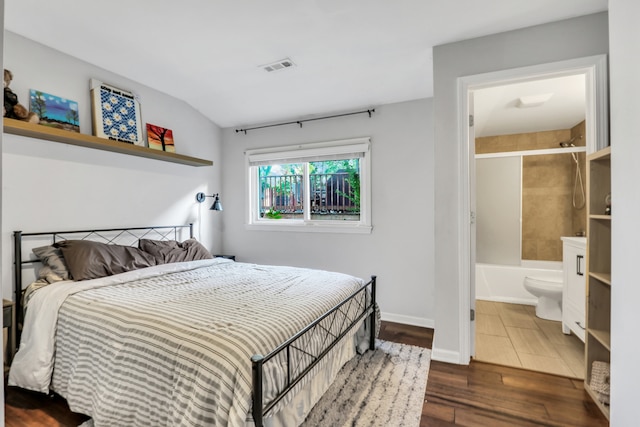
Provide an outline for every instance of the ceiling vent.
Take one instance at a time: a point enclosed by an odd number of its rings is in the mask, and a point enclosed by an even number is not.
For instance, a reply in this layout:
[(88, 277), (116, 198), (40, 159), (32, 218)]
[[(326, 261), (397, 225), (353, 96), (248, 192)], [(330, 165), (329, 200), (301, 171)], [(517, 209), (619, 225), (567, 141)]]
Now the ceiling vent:
[(286, 58), (275, 62), (260, 66), (261, 69), (262, 67), (265, 71), (270, 72), (278, 71), (289, 68), (294, 67), (295, 65), (292, 60), (288, 59), (290, 58)]

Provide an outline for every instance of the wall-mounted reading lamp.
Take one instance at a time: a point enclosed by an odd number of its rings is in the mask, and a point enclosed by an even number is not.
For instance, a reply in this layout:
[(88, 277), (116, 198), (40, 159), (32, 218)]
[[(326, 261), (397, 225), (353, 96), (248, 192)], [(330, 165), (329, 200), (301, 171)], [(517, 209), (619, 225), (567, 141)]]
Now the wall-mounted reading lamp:
[(207, 197), (209, 197), (214, 198), (214, 202), (212, 206), (211, 205), (210, 210), (219, 211), (223, 211), (223, 209), (221, 203), (219, 199), (219, 195), (218, 193), (211, 195), (205, 195), (205, 193), (201, 192), (200, 192), (196, 194), (196, 201), (200, 203), (203, 203)]

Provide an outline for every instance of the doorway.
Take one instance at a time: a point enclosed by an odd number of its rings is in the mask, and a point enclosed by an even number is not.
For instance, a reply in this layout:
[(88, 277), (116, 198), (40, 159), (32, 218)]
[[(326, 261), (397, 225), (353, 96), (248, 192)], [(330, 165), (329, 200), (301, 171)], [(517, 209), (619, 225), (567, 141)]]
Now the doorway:
[[(460, 271), (466, 271), (460, 284), (460, 313), (476, 313), (476, 279), (475, 274), (476, 254), (475, 241), (477, 232), (475, 218), (476, 213), (475, 196), (475, 130), (469, 121), (470, 116), (474, 109), (474, 92), (482, 89), (516, 83), (521, 83), (553, 78), (577, 75), (583, 75), (585, 83), (586, 124), (584, 132), (586, 151), (591, 152), (607, 145), (607, 120), (606, 55), (582, 58), (554, 63), (459, 78), (459, 112), (461, 159), (460, 169), (462, 177), (459, 190), (462, 197), (462, 213), (459, 217), (459, 225), (462, 237), (461, 242), (462, 253), (469, 255), (460, 257), (459, 262)], [(475, 334), (476, 322), (472, 320), (460, 322), (461, 360), (468, 360), (475, 355)], [(465, 213), (470, 212), (471, 222)]]
[(583, 234), (586, 224), (584, 179), (586, 159), (583, 152), (566, 152), (572, 149), (585, 149), (585, 81), (583, 73), (490, 87), (474, 91), (475, 167), (476, 218), (476, 360), (578, 378), (584, 377), (584, 344), (576, 335), (564, 335), (562, 321), (536, 317), (535, 306), (537, 298), (524, 289), (524, 277), (555, 274), (562, 279), (562, 237)]

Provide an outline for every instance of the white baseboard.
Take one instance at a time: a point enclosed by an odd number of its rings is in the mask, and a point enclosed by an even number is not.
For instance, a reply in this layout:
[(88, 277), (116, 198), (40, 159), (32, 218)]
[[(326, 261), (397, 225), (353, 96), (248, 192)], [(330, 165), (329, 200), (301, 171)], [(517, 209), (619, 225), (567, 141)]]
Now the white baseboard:
[(476, 297), (477, 300), (506, 303), (525, 305), (530, 305), (535, 306), (537, 303), (537, 298), (528, 298), (506, 297)]
[(397, 314), (381, 312), (381, 320), (386, 321), (410, 325), (424, 327), (433, 329), (435, 323), (433, 319), (422, 318)]
[[(433, 319), (422, 318), (410, 316), (401, 315), (390, 313), (381, 312), (381, 319), (385, 321), (430, 328), (434, 328), (435, 323)], [(463, 364), (460, 360), (460, 353), (455, 351), (445, 350), (433, 347), (431, 351), (431, 359), (447, 363), (456, 364)]]
[[(432, 360), (453, 364), (464, 364), (460, 360), (460, 353), (455, 351), (445, 350), (433, 347), (431, 352), (431, 356)], [(465, 364), (469, 363), (464, 363)]]

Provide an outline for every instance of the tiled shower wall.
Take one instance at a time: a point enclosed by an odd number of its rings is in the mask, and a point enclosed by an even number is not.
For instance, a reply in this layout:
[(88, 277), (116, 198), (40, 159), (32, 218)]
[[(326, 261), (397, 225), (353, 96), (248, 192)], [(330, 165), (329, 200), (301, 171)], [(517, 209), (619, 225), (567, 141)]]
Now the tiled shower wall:
[[(577, 183), (575, 200), (577, 208), (573, 208), (573, 194), (576, 176), (576, 165), (570, 153), (559, 154), (523, 156), (522, 182), (522, 260), (539, 260), (562, 261), (562, 245), (561, 236), (573, 236), (577, 233), (586, 230), (586, 214), (580, 182)], [(476, 138), (476, 154), (531, 150), (553, 148), (559, 148), (559, 143), (576, 137), (573, 143), (577, 146), (585, 146), (585, 121), (570, 129)], [(585, 186), (585, 153), (576, 153), (581, 170), (582, 185)]]
[[(582, 187), (584, 190), (584, 198), (583, 200), (579, 181), (576, 190), (576, 200), (578, 208), (582, 204), (582, 208), (572, 210), (573, 216), (573, 222), (572, 222), (574, 234), (580, 232), (586, 232), (586, 153), (576, 153), (581, 173), (582, 183)], [(571, 128), (571, 137), (576, 137), (574, 144), (577, 146), (586, 146), (585, 135), (586, 129), (584, 121)], [(575, 163), (572, 166), (572, 192), (575, 179)]]

